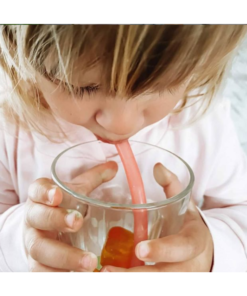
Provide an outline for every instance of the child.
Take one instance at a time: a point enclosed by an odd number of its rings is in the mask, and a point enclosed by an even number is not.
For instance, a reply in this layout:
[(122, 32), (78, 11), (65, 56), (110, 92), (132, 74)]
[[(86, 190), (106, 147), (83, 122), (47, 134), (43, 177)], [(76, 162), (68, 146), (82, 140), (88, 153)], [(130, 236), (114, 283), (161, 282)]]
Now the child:
[[(105, 271), (247, 271), (247, 162), (238, 142), (230, 117), (229, 103), (215, 98), (233, 51), (245, 35), (247, 28), (243, 25), (104, 25), (100, 26), (82, 25), (1, 25), (0, 44), (0, 64), (8, 83), (2, 81), (6, 90), (1, 96), (0, 163), (0, 271), (93, 271), (98, 261), (94, 254), (80, 250), (57, 240), (58, 232), (76, 232), (82, 225), (82, 215), (76, 211), (70, 211), (57, 207), (62, 202), (62, 191), (50, 180), (50, 168), (54, 157), (66, 147), (98, 137), (112, 142), (133, 137), (139, 140), (161, 146), (175, 153), (187, 161), (195, 173), (195, 183), (192, 194), (193, 198), (182, 229), (179, 234), (140, 243), (136, 248), (137, 257), (146, 262), (156, 262), (155, 266), (144, 266), (126, 270), (106, 266)], [(100, 176), (102, 181), (112, 178), (116, 172), (115, 164), (110, 162), (88, 172), (84, 179)], [(172, 190), (176, 191), (176, 176), (167, 174), (165, 167), (160, 169), (160, 183), (166, 188), (168, 177)]]

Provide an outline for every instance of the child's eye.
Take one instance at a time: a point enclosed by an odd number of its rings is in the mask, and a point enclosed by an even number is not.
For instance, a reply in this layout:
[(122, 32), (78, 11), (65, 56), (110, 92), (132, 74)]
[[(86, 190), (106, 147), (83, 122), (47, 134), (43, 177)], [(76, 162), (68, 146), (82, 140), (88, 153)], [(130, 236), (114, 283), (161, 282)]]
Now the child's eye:
[(76, 87), (72, 85), (70, 85), (70, 87), (66, 84), (62, 83), (64, 84), (61, 84), (62, 88), (67, 91), (71, 94), (72, 93), (77, 96), (82, 98), (85, 93), (85, 92), (89, 95), (90, 95), (97, 92), (100, 88), (100, 86), (99, 85), (95, 85), (83, 87)]
[(83, 98), (83, 96), (85, 93), (85, 92), (89, 95), (90, 95), (97, 92), (100, 88), (100, 85), (93, 85), (82, 87), (77, 87), (72, 85), (68, 85), (67, 83), (61, 81), (61, 80), (54, 78), (53, 78), (47, 73), (45, 73), (45, 77), (50, 81), (55, 84), (60, 86), (63, 90), (68, 92), (69, 94), (73, 94), (78, 97)]

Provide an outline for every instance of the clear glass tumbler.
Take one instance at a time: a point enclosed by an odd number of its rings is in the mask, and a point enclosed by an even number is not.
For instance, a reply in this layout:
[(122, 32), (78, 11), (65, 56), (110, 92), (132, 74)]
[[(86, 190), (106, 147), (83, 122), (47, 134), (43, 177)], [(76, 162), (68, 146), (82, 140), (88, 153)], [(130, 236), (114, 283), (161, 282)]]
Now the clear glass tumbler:
[[(60, 233), (60, 239), (78, 248), (92, 252), (100, 258), (102, 250), (106, 241), (109, 230), (113, 227), (119, 226), (134, 233), (134, 212), (146, 210), (148, 217), (148, 239), (153, 239), (177, 233), (181, 228), (188, 205), (192, 188), (194, 183), (194, 175), (188, 164), (182, 159), (173, 153), (160, 147), (145, 143), (134, 141), (130, 141), (131, 147), (136, 159), (143, 181), (147, 200), (147, 204), (132, 204), (131, 197), (123, 165), (116, 149), (114, 145), (101, 142), (97, 140), (80, 144), (69, 148), (58, 155), (54, 160), (51, 168), (53, 181), (63, 190), (64, 197), (61, 206), (68, 209), (75, 209), (81, 213), (85, 219), (82, 227), (78, 232), (69, 234)], [(86, 196), (81, 192), (80, 187), (84, 183), (83, 178), (77, 177), (91, 168), (109, 161), (115, 161), (118, 165), (118, 171), (116, 175), (112, 180), (101, 185)], [(155, 180), (153, 173), (153, 166), (159, 162), (175, 174), (177, 175), (182, 185), (182, 191), (178, 194), (168, 199), (165, 194), (163, 189)]]

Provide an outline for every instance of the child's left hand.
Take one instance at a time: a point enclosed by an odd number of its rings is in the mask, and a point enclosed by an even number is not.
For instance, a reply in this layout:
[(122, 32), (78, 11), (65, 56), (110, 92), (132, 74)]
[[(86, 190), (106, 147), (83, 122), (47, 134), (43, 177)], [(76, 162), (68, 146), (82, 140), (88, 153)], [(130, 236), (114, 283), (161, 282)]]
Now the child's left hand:
[[(101, 270), (104, 272), (208, 272), (211, 270), (213, 261), (213, 243), (211, 235), (193, 201), (191, 199), (185, 218), (184, 224), (181, 230), (178, 234), (139, 243), (136, 247), (136, 256), (141, 260), (147, 262), (156, 262), (155, 265), (144, 266), (127, 269), (110, 266), (106, 266)], [(181, 185), (176, 175), (165, 169), (162, 165), (158, 164), (154, 171), (155, 177), (158, 183), (163, 186), (165, 192), (168, 198), (177, 194), (181, 189)]]

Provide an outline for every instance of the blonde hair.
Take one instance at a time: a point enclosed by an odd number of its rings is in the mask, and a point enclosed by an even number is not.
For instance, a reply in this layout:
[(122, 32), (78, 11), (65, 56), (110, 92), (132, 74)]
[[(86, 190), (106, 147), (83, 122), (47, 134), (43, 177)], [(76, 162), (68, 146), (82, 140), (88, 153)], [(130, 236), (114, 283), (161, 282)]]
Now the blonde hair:
[[(40, 93), (36, 86), (36, 74), (46, 75), (48, 74), (54, 77), (62, 77), (66, 83), (73, 74), (73, 69), (80, 57), (82, 70), (86, 70), (99, 64), (103, 65), (104, 72), (102, 84), (107, 91), (107, 95), (118, 96), (129, 99), (146, 92), (161, 92), (166, 89), (171, 90), (191, 77), (182, 103), (177, 111), (181, 111), (188, 103), (191, 91), (198, 89), (197, 96), (202, 96), (202, 100), (209, 106), (215, 93), (219, 87), (232, 53), (247, 31), (247, 25), (1, 25), (0, 32), (0, 65), (11, 81), (13, 91), (0, 105), (9, 119), (17, 119), (21, 124), (44, 134), (37, 119), (50, 111), (42, 105)], [(45, 63), (48, 59), (53, 62), (52, 66), (49, 70), (45, 68)]]

